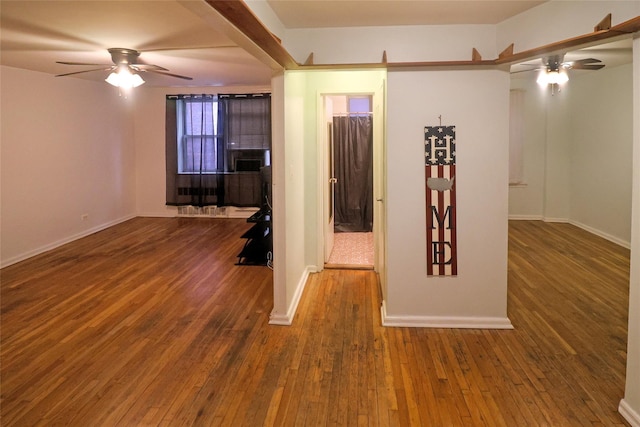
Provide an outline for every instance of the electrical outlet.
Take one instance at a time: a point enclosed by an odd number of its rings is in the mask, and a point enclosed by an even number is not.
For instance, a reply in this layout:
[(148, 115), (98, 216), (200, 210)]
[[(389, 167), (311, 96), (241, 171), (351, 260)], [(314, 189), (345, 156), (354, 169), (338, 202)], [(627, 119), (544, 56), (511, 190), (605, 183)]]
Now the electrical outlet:
[(86, 221), (88, 218), (89, 216), (86, 212), (84, 215), (83, 213), (80, 217), (81, 221)]

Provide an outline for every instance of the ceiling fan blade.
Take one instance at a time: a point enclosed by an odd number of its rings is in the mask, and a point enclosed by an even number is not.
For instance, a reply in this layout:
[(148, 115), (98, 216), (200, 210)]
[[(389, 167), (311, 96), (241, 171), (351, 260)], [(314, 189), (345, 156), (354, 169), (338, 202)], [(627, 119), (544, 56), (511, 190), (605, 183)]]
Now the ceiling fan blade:
[(581, 70), (598, 70), (603, 68), (606, 66), (603, 64), (587, 64), (585, 65), (580, 65), (571, 67), (572, 69)]
[(165, 75), (182, 79), (189, 80), (193, 80), (193, 78), (185, 76), (175, 74), (166, 72), (158, 71), (150, 69), (148, 70), (142, 70), (140, 71), (151, 72), (157, 74)]
[(157, 70), (162, 71), (169, 71), (169, 70), (163, 67), (153, 64), (137, 63), (133, 63), (135, 64), (130, 64), (131, 66), (140, 70), (143, 71)]
[(63, 61), (56, 61), (56, 63), (66, 65), (73, 65), (92, 66), (110, 66), (113, 64), (93, 63), (71, 62)]
[(201, 50), (221, 49), (226, 48), (238, 48), (238, 46), (233, 44), (227, 45), (221, 45), (201, 46), (179, 47), (169, 47), (142, 49), (143, 52), (155, 52), (176, 51)]
[(593, 58), (585, 58), (587, 59), (582, 59), (570, 62), (575, 66), (577, 64), (590, 64), (603, 62), (601, 60)]
[(113, 69), (113, 67), (108, 67), (110, 68), (101, 68), (86, 70), (74, 72), (67, 73), (56, 75), (55, 77), (67, 76), (72, 75), (90, 72), (99, 71), (109, 71)]

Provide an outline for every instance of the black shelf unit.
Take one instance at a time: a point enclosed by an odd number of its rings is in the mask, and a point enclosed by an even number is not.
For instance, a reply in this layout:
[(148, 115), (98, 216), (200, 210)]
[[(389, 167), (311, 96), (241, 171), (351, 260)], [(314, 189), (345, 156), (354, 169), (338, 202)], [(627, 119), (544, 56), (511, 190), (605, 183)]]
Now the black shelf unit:
[(250, 217), (246, 221), (254, 224), (253, 227), (243, 234), (240, 238), (247, 239), (242, 250), (238, 255), (238, 265), (267, 265), (269, 253), (272, 252), (271, 211), (262, 209)]

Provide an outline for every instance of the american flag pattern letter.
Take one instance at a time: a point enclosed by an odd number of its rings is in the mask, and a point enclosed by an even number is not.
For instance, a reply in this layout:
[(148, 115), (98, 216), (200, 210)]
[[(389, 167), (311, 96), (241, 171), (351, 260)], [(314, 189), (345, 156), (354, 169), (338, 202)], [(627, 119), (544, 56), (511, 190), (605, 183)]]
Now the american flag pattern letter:
[(457, 276), (456, 210), (456, 153), (455, 126), (426, 126), (424, 130), (425, 142), (425, 174), (426, 208), (427, 276)]

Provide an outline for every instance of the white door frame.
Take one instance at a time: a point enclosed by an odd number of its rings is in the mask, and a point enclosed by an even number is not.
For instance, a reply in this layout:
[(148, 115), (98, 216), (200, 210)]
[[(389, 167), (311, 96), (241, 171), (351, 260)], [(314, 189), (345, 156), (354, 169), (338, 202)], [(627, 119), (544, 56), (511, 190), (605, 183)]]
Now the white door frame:
[(374, 222), (373, 230), (374, 236), (374, 270), (380, 274), (380, 284), (383, 296), (386, 297), (386, 247), (385, 243), (386, 227), (386, 219), (384, 203), (386, 190), (385, 167), (385, 147), (384, 122), (386, 118), (385, 109), (384, 90), (385, 82), (381, 82), (381, 87), (373, 91), (362, 92), (352, 91), (322, 92), (317, 94), (317, 109), (318, 113), (317, 122), (317, 147), (319, 186), (319, 194), (322, 199), (319, 204), (320, 223), (318, 245), (318, 269), (323, 270), (327, 248), (328, 220), (328, 201), (329, 193), (327, 184), (329, 179), (328, 172), (329, 157), (327, 135), (327, 114), (325, 97), (334, 96), (371, 96), (374, 126), (373, 133), (373, 178), (374, 186), (373, 190)]

